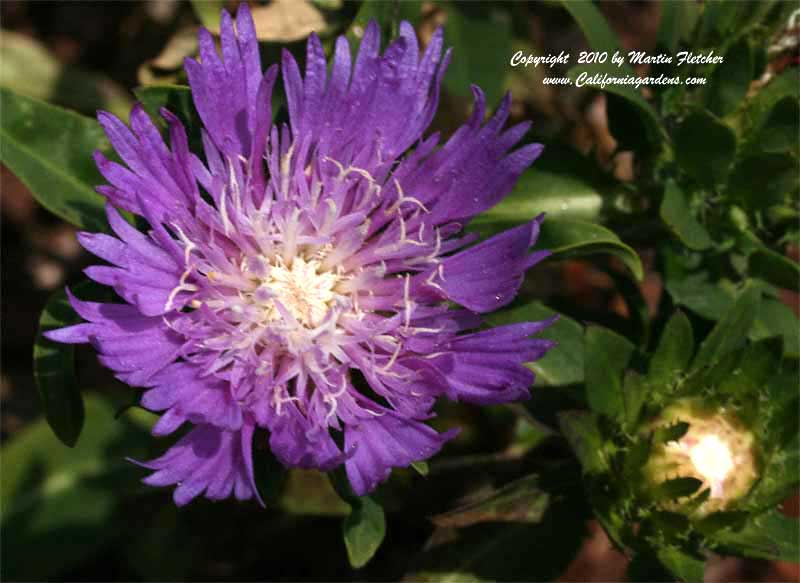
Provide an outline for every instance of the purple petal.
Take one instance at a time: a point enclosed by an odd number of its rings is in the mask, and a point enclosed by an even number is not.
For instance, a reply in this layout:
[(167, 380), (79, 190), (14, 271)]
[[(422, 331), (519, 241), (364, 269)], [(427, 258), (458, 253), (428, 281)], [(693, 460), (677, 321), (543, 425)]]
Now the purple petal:
[(387, 410), (382, 416), (361, 419), (358, 423), (348, 425), (345, 430), (345, 449), (352, 454), (345, 464), (349, 481), (355, 493), (360, 496), (369, 493), (381, 482), (386, 480), (394, 467), (407, 467), (413, 462), (425, 460), (436, 454), (444, 444), (458, 434), (458, 429), (453, 429), (441, 434), (419, 421), (404, 418)]

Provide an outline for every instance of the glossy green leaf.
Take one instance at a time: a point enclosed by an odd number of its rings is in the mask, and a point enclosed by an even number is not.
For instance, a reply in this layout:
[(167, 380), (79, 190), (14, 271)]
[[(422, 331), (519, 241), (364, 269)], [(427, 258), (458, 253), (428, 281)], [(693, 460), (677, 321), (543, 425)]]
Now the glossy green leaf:
[(352, 511), (343, 521), (343, 534), (349, 560), (351, 565), (355, 568), (363, 567), (374, 555), (383, 541), (386, 531), (385, 515), (382, 507), (368, 496), (358, 498), (356, 502), (351, 500)]
[(34, 196), (45, 208), (67, 221), (83, 229), (97, 231), (108, 229), (104, 208), (105, 201), (93, 188), (104, 181), (95, 167), (92, 155), (96, 149), (108, 151), (109, 145), (101, 128), (96, 121), (34, 99), (18, 95), (4, 88), (0, 88), (0, 107), (3, 111), (0, 132), (2, 161), (31, 191)]
[(676, 129), (674, 136), (676, 160), (683, 170), (701, 184), (711, 186), (723, 182), (728, 174), (736, 152), (736, 138), (734, 133), (729, 127), (709, 113), (702, 111), (696, 111), (685, 118)]
[(444, 85), (451, 93), (472, 99), (471, 85), (476, 84), (485, 92), (487, 104), (491, 106), (497, 103), (501, 97), (508, 68), (507, 63), (498, 63), (498, 55), (511, 55), (512, 24), (510, 15), (504, 6), (478, 3), (444, 2), (447, 13), (447, 22), (444, 29), (445, 37), (445, 46), (453, 47), (454, 57), (447, 69), (444, 79)]
[(677, 310), (668, 322), (662, 334), (657, 348), (651, 359), (648, 374), (648, 380), (653, 386), (658, 387), (668, 385), (688, 366), (694, 352), (694, 341), (691, 323), (683, 312)]
[(799, 146), (798, 133), (798, 127), (800, 127), (800, 101), (794, 96), (786, 96), (778, 101), (767, 114), (760, 128), (756, 131), (752, 141), (754, 148), (764, 153), (783, 153), (797, 150)]
[(522, 174), (511, 193), (496, 206), (475, 218), (470, 224), (470, 228), (474, 228), (485, 235), (493, 234), (514, 226), (525, 220), (531, 220), (541, 213), (547, 213), (547, 220), (559, 218), (590, 220), (596, 219), (602, 207), (603, 201), (602, 194), (587, 181), (573, 175), (552, 172), (533, 168)]
[(719, 544), (750, 557), (772, 560), (774, 559), (800, 563), (800, 524), (797, 519), (786, 517), (776, 510), (771, 510), (750, 520), (741, 530), (721, 530), (714, 534), (713, 539)]
[(608, 469), (608, 461), (604, 452), (604, 441), (594, 415), (584, 411), (566, 411), (558, 414), (559, 424), (562, 432), (569, 443), (580, 463), (584, 473), (589, 474), (602, 473)]
[(613, 419), (623, 418), (625, 414), (625, 403), (622, 380), (625, 369), (634, 351), (634, 345), (625, 338), (606, 328), (595, 326), (588, 326), (584, 335), (585, 348), (585, 379), (587, 398), (591, 409), (597, 413)]
[(657, 550), (657, 554), (658, 558), (662, 563), (671, 573), (687, 583), (702, 583), (704, 579), (705, 563), (702, 559), (696, 557), (675, 546), (667, 546)]
[(445, 513), (434, 516), (431, 520), (436, 526), (446, 528), (462, 528), (476, 524), (488, 522), (535, 523), (540, 522), (549, 504), (550, 498), (549, 494), (540, 488), (538, 476), (532, 475), (514, 481), (495, 491), (480, 500), (465, 505)]
[(800, 285), (800, 264), (784, 255), (762, 246), (748, 257), (748, 271), (751, 276), (759, 277), (777, 286), (796, 291)]
[(84, 422), (84, 408), (83, 399), (75, 377), (73, 345), (53, 342), (43, 336), (44, 332), (78, 323), (82, 320), (73, 310), (63, 289), (52, 294), (40, 316), (39, 329), (33, 351), (33, 360), (34, 374), (46, 419), (56, 436), (65, 444), (71, 447), (76, 444)]
[(724, 116), (732, 112), (741, 105), (748, 89), (754, 73), (753, 52), (746, 39), (742, 38), (726, 51), (723, 61), (714, 68), (708, 82), (707, 89), (705, 93), (705, 102), (708, 109), (718, 116)]
[(692, 495), (700, 489), (702, 485), (702, 481), (696, 478), (688, 477), (681, 477), (668, 480), (657, 485), (652, 491), (652, 496), (655, 501), (665, 501), (674, 500)]
[(762, 293), (760, 287), (749, 283), (742, 291), (728, 313), (721, 319), (701, 345), (691, 367), (695, 370), (716, 364), (723, 356), (741, 346), (744, 342), (757, 316)]
[(707, 231), (694, 216), (684, 193), (674, 180), (670, 179), (666, 185), (663, 199), (660, 208), (660, 215), (662, 219), (683, 244), (694, 250), (703, 250), (709, 248), (713, 243)]
[[(583, 330), (582, 325), (560, 314), (559, 319), (536, 337), (553, 340), (558, 344), (542, 358), (527, 365), (537, 374), (537, 384), (555, 386), (581, 383), (583, 379), (584, 362), (583, 347)], [(485, 315), (487, 322), (494, 326), (519, 322), (544, 320), (558, 314), (537, 301)]]
[(639, 281), (643, 278), (643, 268), (638, 254), (630, 247), (624, 243), (611, 231), (597, 224), (571, 219), (547, 219), (542, 223), (540, 237), (536, 247), (550, 250), (556, 258), (563, 259), (600, 253), (607, 253), (619, 258)]

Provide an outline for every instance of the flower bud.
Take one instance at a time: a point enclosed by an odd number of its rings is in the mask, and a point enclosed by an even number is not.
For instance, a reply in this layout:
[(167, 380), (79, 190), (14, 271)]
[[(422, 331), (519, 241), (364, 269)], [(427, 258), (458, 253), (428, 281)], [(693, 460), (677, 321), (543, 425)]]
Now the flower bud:
[[(679, 439), (655, 444), (645, 470), (645, 475), (655, 485), (677, 478), (690, 477), (700, 480), (703, 484), (694, 496), (705, 489), (709, 490), (708, 499), (695, 511), (699, 514), (722, 510), (747, 493), (758, 476), (758, 465), (754, 434), (726, 407), (707, 408), (696, 400), (686, 399), (667, 407), (652, 423), (650, 430), (664, 429), (681, 422), (689, 423), (688, 430)], [(666, 504), (672, 509), (679, 510), (679, 506), (674, 500)]]

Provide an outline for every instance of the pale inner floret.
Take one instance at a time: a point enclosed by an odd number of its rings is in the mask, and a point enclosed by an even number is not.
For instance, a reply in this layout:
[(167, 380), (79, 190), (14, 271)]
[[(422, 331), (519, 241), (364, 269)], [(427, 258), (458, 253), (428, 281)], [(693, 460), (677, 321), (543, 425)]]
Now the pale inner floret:
[(282, 319), (282, 315), (276, 301), (301, 324), (308, 327), (316, 327), (322, 322), (337, 296), (334, 289), (340, 278), (335, 273), (321, 269), (320, 261), (313, 259), (307, 260), (299, 256), (295, 256), (288, 267), (279, 256), (270, 266), (266, 276), (261, 279), (261, 284), (255, 295), (256, 299), (264, 309), (268, 321)]
[(723, 497), (723, 485), (734, 466), (733, 455), (728, 444), (715, 435), (705, 435), (693, 446), (689, 447), (689, 456), (697, 472), (707, 480), (711, 487), (711, 497)]
[(707, 434), (699, 437), (687, 435), (678, 442), (668, 442), (666, 451), (676, 451), (688, 456), (698, 477), (702, 478), (710, 486), (710, 497), (715, 498), (721, 498), (725, 496), (725, 484), (735, 466), (734, 455), (728, 442), (713, 434)]

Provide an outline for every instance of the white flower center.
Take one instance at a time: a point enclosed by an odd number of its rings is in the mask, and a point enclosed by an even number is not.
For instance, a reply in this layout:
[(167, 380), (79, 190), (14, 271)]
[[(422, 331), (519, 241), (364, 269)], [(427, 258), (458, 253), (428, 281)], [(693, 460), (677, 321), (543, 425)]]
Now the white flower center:
[(269, 268), (267, 275), (262, 278), (260, 287), (256, 295), (264, 309), (269, 320), (275, 320), (282, 317), (277, 302), (305, 327), (316, 327), (322, 322), (338, 294), (333, 290), (340, 277), (329, 271), (320, 271), (320, 261), (313, 259), (307, 261), (301, 257), (297, 256), (292, 259), (291, 266), (287, 267), (279, 257)]
[(697, 472), (710, 483), (713, 497), (723, 496), (722, 486), (734, 467), (733, 455), (728, 444), (715, 435), (710, 434), (704, 436), (694, 445), (689, 448), (689, 456)]

